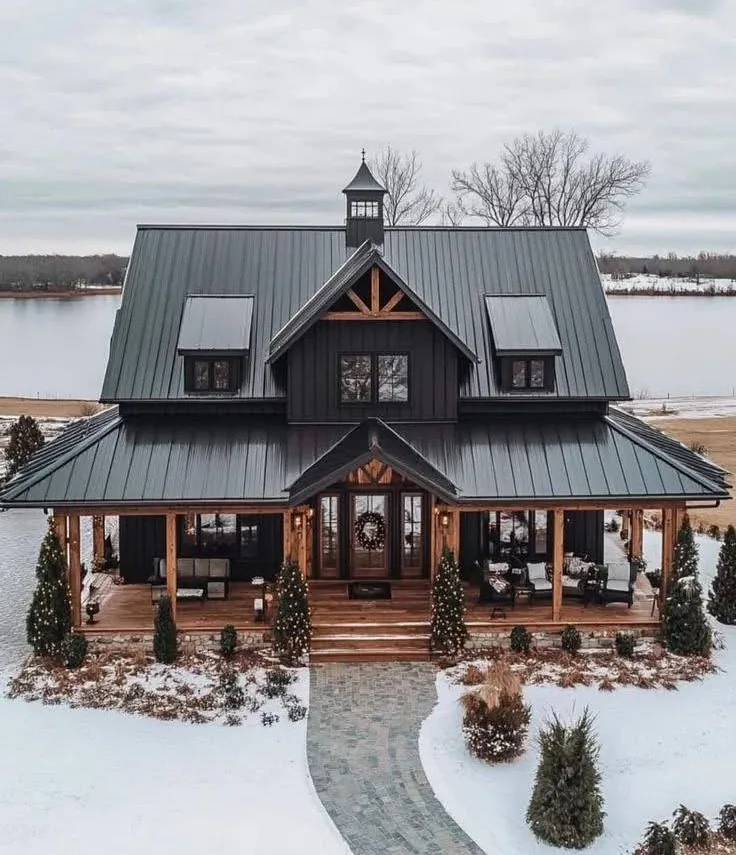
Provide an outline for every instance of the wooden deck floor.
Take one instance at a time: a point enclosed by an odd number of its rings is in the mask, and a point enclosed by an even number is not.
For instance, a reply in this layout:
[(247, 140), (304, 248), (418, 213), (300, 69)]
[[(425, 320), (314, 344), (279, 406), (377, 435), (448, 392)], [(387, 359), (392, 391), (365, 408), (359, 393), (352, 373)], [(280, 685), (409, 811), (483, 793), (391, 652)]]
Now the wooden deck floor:
[[(403, 580), (392, 584), (392, 598), (385, 600), (350, 600), (345, 581), (311, 581), (310, 598), (315, 629), (353, 626), (354, 630), (391, 626), (411, 628), (429, 627), (429, 583), (423, 580)], [(96, 594), (102, 608), (94, 625), (83, 624), (84, 629), (104, 633), (127, 632), (151, 632), (153, 625), (154, 607), (148, 585), (114, 585), (109, 577), (101, 577)], [(253, 620), (253, 602), (261, 589), (246, 583), (232, 583), (228, 599), (197, 602), (178, 602), (177, 607), (177, 624), (182, 631), (217, 630), (230, 623), (240, 630), (256, 630), (264, 625)], [(633, 607), (629, 609), (625, 604), (591, 605), (586, 607), (579, 601), (563, 601), (561, 624), (571, 623), (588, 628), (609, 628), (636, 625), (641, 628), (657, 626), (657, 614), (651, 615), (651, 590), (643, 576), (638, 583)], [(477, 588), (466, 584), (467, 622), (471, 631), (501, 629), (519, 624), (538, 630), (560, 627), (552, 622), (551, 603), (521, 604), (492, 619), (490, 605), (477, 605)]]

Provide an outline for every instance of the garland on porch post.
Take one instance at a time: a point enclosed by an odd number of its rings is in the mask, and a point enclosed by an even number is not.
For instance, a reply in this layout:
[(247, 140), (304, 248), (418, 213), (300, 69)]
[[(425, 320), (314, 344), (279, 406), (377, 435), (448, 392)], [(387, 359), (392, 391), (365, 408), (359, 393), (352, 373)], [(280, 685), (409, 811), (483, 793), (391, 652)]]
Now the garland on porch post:
[(273, 640), (275, 650), (294, 662), (310, 650), (312, 628), (308, 596), (308, 585), (297, 563), (291, 560), (283, 562), (277, 581), (277, 609), (273, 624)]
[(448, 656), (454, 656), (463, 648), (468, 635), (465, 620), (465, 606), (464, 591), (460, 577), (459, 570), (452, 551), (444, 548), (432, 587), (430, 648)]
[(27, 639), (36, 655), (59, 655), (62, 642), (71, 629), (71, 597), (67, 577), (67, 564), (64, 552), (55, 531), (53, 519), (49, 516), (47, 532), (42, 543), (36, 568), (38, 583), (27, 615), (26, 624)]

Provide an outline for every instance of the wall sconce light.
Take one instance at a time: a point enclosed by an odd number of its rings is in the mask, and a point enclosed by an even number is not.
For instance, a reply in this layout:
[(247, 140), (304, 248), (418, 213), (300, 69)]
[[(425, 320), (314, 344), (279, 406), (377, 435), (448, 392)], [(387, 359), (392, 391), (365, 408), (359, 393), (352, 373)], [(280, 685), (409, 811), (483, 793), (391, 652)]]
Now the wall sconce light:
[(440, 524), (443, 529), (449, 527), (449, 520), (450, 522), (449, 513), (444, 512), (440, 514)]
[(294, 527), (297, 531), (301, 530), (303, 522), (301, 513), (299, 513), (294, 515)]
[(309, 507), (306, 512), (306, 516), (308, 521), (311, 521), (314, 515), (314, 509), (311, 507)]

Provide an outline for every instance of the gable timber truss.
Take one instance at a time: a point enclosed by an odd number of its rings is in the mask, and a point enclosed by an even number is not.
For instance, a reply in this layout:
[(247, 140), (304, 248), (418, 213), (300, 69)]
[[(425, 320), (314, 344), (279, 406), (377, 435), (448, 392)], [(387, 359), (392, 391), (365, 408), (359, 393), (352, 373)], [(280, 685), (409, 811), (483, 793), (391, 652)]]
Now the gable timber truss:
[[(380, 270), (375, 264), (370, 270), (370, 306), (357, 294), (353, 287), (349, 288), (345, 294), (356, 307), (356, 311), (328, 311), (322, 316), (326, 320), (358, 320), (362, 321), (375, 320), (388, 320), (407, 321), (426, 320), (426, 315), (420, 311), (402, 311), (397, 308), (401, 301), (407, 296), (403, 290), (392, 282), (393, 289), (389, 296), (382, 294)], [(386, 301), (381, 305), (382, 297)]]

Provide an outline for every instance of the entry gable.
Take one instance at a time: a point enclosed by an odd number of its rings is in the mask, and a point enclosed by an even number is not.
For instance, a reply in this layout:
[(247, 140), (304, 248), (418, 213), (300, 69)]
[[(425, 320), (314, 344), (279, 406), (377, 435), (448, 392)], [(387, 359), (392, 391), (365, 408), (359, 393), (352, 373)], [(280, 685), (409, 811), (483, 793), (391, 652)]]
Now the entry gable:
[(424, 302), (384, 259), (379, 247), (367, 240), (347, 260), (271, 339), (268, 361), (272, 363), (281, 357), (320, 319), (333, 320), (430, 320), (470, 361), (479, 362), (476, 354)]
[(298, 505), (363, 466), (371, 466), (373, 461), (379, 461), (446, 501), (454, 503), (457, 499), (457, 491), (454, 484), (441, 472), (410, 445), (395, 431), (380, 419), (368, 419), (348, 433), (312, 464), (288, 487), (290, 504)]

